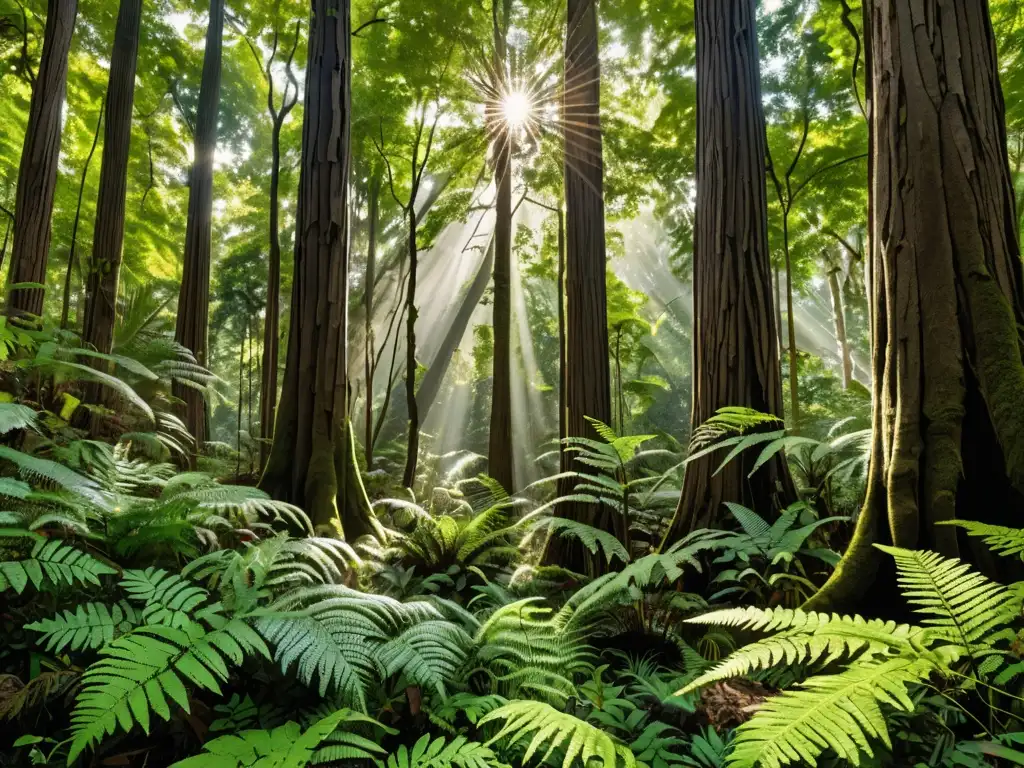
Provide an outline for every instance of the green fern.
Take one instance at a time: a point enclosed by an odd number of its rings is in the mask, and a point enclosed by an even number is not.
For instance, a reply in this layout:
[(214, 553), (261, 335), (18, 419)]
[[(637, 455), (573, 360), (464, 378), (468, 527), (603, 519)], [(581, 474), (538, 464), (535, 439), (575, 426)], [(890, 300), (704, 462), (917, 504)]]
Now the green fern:
[(590, 525), (566, 518), (546, 518), (541, 520), (532, 527), (536, 530), (544, 529), (561, 536), (574, 538), (580, 541), (590, 553), (595, 554), (600, 550), (604, 555), (610, 565), (617, 557), (624, 563), (628, 563), (630, 559), (629, 554), (624, 546), (615, 535)]
[(141, 623), (142, 618), (129, 603), (121, 602), (108, 607), (104, 603), (78, 604), (74, 612), (66, 610), (51, 618), (27, 624), (24, 628), (41, 633), (40, 642), (46, 641), (46, 652), (59, 653), (67, 649), (74, 651), (98, 649), (112, 642), (116, 636), (126, 633)]
[(915, 611), (923, 616), (922, 623), (945, 633), (950, 640), (966, 649), (973, 656), (983, 655), (996, 638), (994, 634), (995, 630), (1012, 622), (1020, 612), (1020, 600), (1014, 599), (1006, 588), (989, 580), (956, 559), (946, 559), (933, 552), (908, 550), (876, 545), (895, 559), (898, 572), (898, 581), (904, 595)]
[(411, 684), (435, 689), (442, 698), (446, 696), (446, 682), (453, 678), (458, 667), (465, 662), (467, 648), (470, 643), (470, 637), (458, 626), (445, 620), (422, 621), (411, 626), (399, 635), (381, 646), (375, 655), (386, 677), (401, 672)]
[(505, 765), (499, 762), (490, 748), (477, 742), (469, 741), (465, 736), (459, 736), (448, 744), (443, 736), (432, 739), (430, 734), (425, 734), (409, 749), (404, 745), (384, 760), (374, 760), (378, 768), (500, 768)]
[[(279, 768), (301, 768), (312, 763), (318, 746), (333, 733), (340, 723), (349, 717), (349, 710), (341, 710), (323, 718), (304, 731), (298, 723), (291, 722), (270, 730), (246, 730), (234, 735), (221, 736), (204, 744), (204, 753), (173, 763), (171, 768), (251, 768), (275, 766)], [(359, 757), (370, 757), (366, 754)]]
[(680, 690), (677, 694), (686, 694), (712, 683), (783, 665), (810, 664), (826, 664), (856, 656), (862, 661), (887, 653), (912, 652), (925, 646), (931, 636), (928, 630), (895, 622), (777, 608), (763, 609), (749, 607), (720, 610), (689, 619), (690, 623), (732, 627), (748, 631), (777, 633), (771, 637), (748, 644)]
[(544, 762), (559, 748), (564, 748), (563, 768), (570, 768), (578, 758), (581, 765), (586, 766), (594, 759), (602, 760), (603, 768), (632, 768), (637, 765), (634, 755), (626, 745), (598, 728), (567, 713), (561, 712), (540, 701), (516, 700), (495, 710), (481, 719), (480, 725), (503, 721), (503, 727), (486, 743), (489, 745), (508, 737), (513, 745), (533, 735), (520, 762), (525, 765), (541, 748), (546, 747), (540, 762)]
[(0, 435), (19, 429), (31, 429), (35, 428), (38, 416), (34, 409), (26, 405), (4, 401), (0, 406)]
[(156, 624), (178, 627), (184, 627), (192, 622), (195, 610), (209, 599), (209, 593), (181, 576), (151, 567), (144, 570), (128, 570), (124, 572), (120, 585), (131, 600), (144, 603), (143, 616), (144, 623), (151, 625)]
[(165, 626), (144, 626), (116, 639), (100, 651), (103, 658), (86, 669), (71, 720), (72, 739), (68, 759), (69, 765), (86, 749), (120, 729), (130, 731), (137, 723), (148, 734), (151, 710), (165, 720), (170, 720), (172, 703), (190, 712), (186, 684), (220, 693), (219, 681), (227, 681), (229, 664), (239, 666), (247, 655), (258, 654), (269, 659), (270, 653), (261, 637), (241, 618), (232, 619), (211, 615), (207, 618), (215, 627), (208, 632), (201, 624), (191, 623), (181, 628)]
[(992, 551), (1005, 556), (1019, 555), (1024, 560), (1024, 530), (994, 525), (968, 520), (953, 520), (938, 523), (944, 525), (953, 525), (964, 529), (968, 535), (981, 538)]
[(494, 694), (479, 695), (467, 692), (458, 692), (449, 696), (438, 705), (425, 707), (431, 722), (452, 734), (456, 733), (455, 723), (459, 715), (464, 715), (471, 725), (476, 725), (483, 716), (509, 702), (504, 697)]
[(0, 593), (10, 588), (20, 595), (30, 582), (39, 591), (46, 585), (72, 585), (76, 583), (100, 585), (100, 576), (115, 574), (117, 570), (90, 555), (57, 539), (51, 540), (37, 534), (18, 529), (0, 529), (0, 537), (31, 537), (36, 541), (28, 557), (20, 560), (0, 562)]
[(57, 488), (80, 497), (88, 502), (105, 508), (105, 501), (98, 485), (95, 481), (80, 474), (59, 463), (27, 454), (7, 446), (0, 446), (0, 458), (15, 465), (23, 479), (35, 486), (45, 489)]
[(817, 764), (816, 758), (827, 749), (852, 765), (859, 766), (862, 754), (873, 756), (872, 740), (878, 740), (891, 747), (885, 717), (879, 705), (884, 704), (905, 712), (913, 712), (914, 704), (907, 691), (907, 685), (924, 681), (937, 670), (935, 663), (927, 659), (896, 658), (878, 662), (858, 664), (838, 674), (813, 677), (803, 682), (797, 690), (788, 690), (767, 699), (754, 717), (738, 728), (729, 760), (729, 768), (774, 768), (800, 761), (813, 765)]

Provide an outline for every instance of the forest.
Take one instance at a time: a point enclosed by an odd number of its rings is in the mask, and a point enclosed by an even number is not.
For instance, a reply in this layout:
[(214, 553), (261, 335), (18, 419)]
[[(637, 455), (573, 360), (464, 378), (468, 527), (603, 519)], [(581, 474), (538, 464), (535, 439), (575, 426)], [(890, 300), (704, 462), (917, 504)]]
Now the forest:
[(1013, 0), (0, 0), (0, 624), (0, 767), (291, 768), (602, 768), (961, 767), (1024, 766), (1024, 1)]

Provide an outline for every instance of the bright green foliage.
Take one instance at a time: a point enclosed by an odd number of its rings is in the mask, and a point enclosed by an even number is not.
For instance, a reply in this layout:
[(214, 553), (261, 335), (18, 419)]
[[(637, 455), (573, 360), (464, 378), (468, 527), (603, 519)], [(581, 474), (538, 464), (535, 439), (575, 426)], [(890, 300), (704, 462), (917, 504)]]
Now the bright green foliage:
[(115, 637), (129, 631), (142, 622), (142, 618), (128, 602), (120, 602), (109, 607), (101, 603), (91, 603), (79, 604), (74, 611), (66, 610), (52, 618), (26, 624), (25, 628), (41, 633), (40, 641), (46, 640), (46, 649), (51, 652), (72, 651), (100, 648), (112, 642)]
[(378, 768), (503, 768), (504, 764), (498, 761), (492, 750), (484, 745), (460, 736), (449, 742), (442, 736), (432, 739), (430, 734), (425, 734), (410, 749), (403, 745), (385, 760), (375, 760)]
[[(325, 717), (304, 731), (298, 723), (290, 722), (269, 731), (247, 730), (235, 735), (222, 736), (205, 743), (203, 754), (174, 763), (172, 768), (299, 768), (319, 761), (314, 759), (315, 752), (320, 744), (351, 714), (348, 710), (341, 710)], [(370, 757), (367, 752), (356, 757)]]
[(101, 576), (115, 574), (116, 570), (92, 556), (57, 539), (49, 540), (39, 535), (20, 530), (0, 529), (0, 536), (30, 536), (35, 542), (30, 553), (23, 559), (0, 562), (0, 592), (11, 589), (18, 594), (22, 593), (30, 582), (38, 591), (53, 586), (72, 585), (76, 583), (99, 585)]
[(144, 603), (143, 616), (146, 624), (157, 624), (183, 628), (191, 622), (195, 609), (209, 599), (209, 593), (186, 579), (160, 569), (148, 568), (143, 571), (131, 570), (124, 573), (120, 585), (132, 600)]
[(102, 659), (86, 671), (72, 717), (72, 741), (68, 764), (85, 749), (120, 728), (128, 732), (137, 724), (148, 733), (150, 725), (150, 709), (166, 721), (171, 717), (171, 703), (189, 711), (187, 683), (218, 693), (229, 672), (228, 665), (240, 665), (247, 656), (258, 654), (269, 659), (270, 653), (265, 644), (244, 619), (209, 616), (215, 628), (208, 631), (201, 624), (191, 623), (181, 628), (162, 626), (142, 627), (114, 641), (101, 651)]
[(537, 754), (543, 762), (557, 750), (564, 750), (561, 766), (569, 768), (577, 763), (586, 766), (593, 759), (601, 760), (604, 768), (631, 768), (636, 765), (636, 759), (626, 745), (596, 727), (558, 710), (543, 702), (522, 700), (512, 702), (488, 714), (481, 720), (481, 724), (492, 722), (503, 722), (502, 728), (488, 743), (494, 743), (509, 738), (514, 745), (529, 739), (521, 763), (526, 764)]
[(976, 656), (984, 653), (999, 637), (996, 630), (1012, 622), (1020, 613), (1020, 600), (1013, 598), (1006, 588), (989, 580), (958, 560), (948, 560), (933, 552), (915, 551), (879, 546), (896, 560), (901, 590), (916, 612), (923, 615), (922, 624), (936, 629), (954, 643)]
[(402, 672), (410, 683), (427, 688), (433, 688), (444, 698), (446, 690), (445, 682), (455, 677), (456, 670), (465, 660), (470, 638), (459, 626), (440, 619), (417, 622), (379, 648), (377, 658), (387, 676)]
[(873, 755), (871, 740), (877, 739), (890, 746), (885, 716), (878, 705), (883, 704), (908, 712), (915, 708), (906, 686), (926, 680), (937, 669), (934, 663), (926, 659), (897, 658), (884, 661), (859, 664), (841, 673), (808, 678), (795, 690), (788, 690), (767, 700), (753, 719), (739, 728), (729, 760), (729, 768), (743, 768), (757, 765), (773, 768), (800, 761), (813, 764), (826, 748), (853, 765), (860, 765), (862, 754)]
[(981, 538), (992, 551), (1005, 556), (1019, 555), (1024, 559), (1024, 529), (1017, 529), (966, 520), (956, 520), (942, 523), (956, 526), (965, 530), (968, 535)]

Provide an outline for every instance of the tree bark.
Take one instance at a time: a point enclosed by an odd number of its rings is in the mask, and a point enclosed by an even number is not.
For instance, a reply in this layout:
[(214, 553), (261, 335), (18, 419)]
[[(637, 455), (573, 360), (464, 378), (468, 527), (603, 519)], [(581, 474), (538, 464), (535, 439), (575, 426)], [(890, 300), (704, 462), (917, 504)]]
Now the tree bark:
[(276, 414), (277, 401), (280, 325), (281, 246), (280, 241), (279, 208), (281, 152), (281, 136), (284, 123), (297, 102), (299, 85), (292, 69), (293, 58), (298, 45), (301, 25), (297, 23), (294, 43), (285, 67), (289, 83), (285, 85), (280, 108), (275, 105), (272, 67), (277, 50), (278, 36), (275, 30), (273, 51), (265, 67), (264, 72), (268, 87), (267, 107), (272, 123), (272, 158), (269, 198), (269, 245), (267, 299), (264, 323), (264, 341), (260, 395), (260, 470), (264, 468), (269, 458)]
[(113, 344), (119, 276), (124, 235), (127, 181), (142, 0), (121, 0), (115, 32), (108, 83), (104, 140), (91, 263), (88, 276), (83, 340), (103, 353), (110, 353)]
[(489, 245), (486, 251), (486, 255), (457, 312), (417, 390), (417, 401), (421, 420), (426, 420), (428, 414), (435, 402), (455, 351), (464, 337), (474, 312), (484, 295), (492, 276), (494, 261), (493, 245)]
[(379, 528), (367, 501), (355, 460), (355, 441), (348, 415), (347, 334), (351, 101), (351, 31), (350, 0), (311, 0), (312, 15), (306, 72), (302, 150), (296, 229), (295, 259), (287, 359), (273, 447), (261, 485), (272, 496), (301, 506), (320, 528), (353, 539), (365, 534), (376, 534)]
[(839, 280), (839, 267), (829, 269), (828, 278), (834, 325), (837, 343), (837, 351), (840, 357), (843, 383), (844, 389), (848, 389), (852, 380), (852, 357), (846, 329), (845, 306), (842, 287)]
[(379, 213), (379, 201), (382, 184), (382, 179), (378, 171), (373, 177), (370, 183), (368, 207), (368, 230), (367, 257), (364, 286), (363, 302), (364, 306), (364, 376), (366, 390), (364, 408), (364, 450), (367, 469), (372, 469), (373, 459), (373, 420), (375, 356), (375, 340), (373, 327), (374, 293), (376, 280), (377, 244), (377, 232)]
[[(607, 316), (605, 224), (604, 220), (602, 131), (599, 114), (600, 84), (597, 10), (595, 0), (568, 0), (567, 33), (565, 49), (565, 91), (563, 101), (566, 218), (566, 298), (565, 435), (600, 439), (585, 417), (612, 422)], [(591, 555), (577, 539), (549, 538), (545, 560), (580, 573), (599, 574), (607, 567), (601, 555)], [(568, 502), (559, 507), (558, 515), (580, 521), (614, 533), (621, 541), (627, 541), (624, 520), (607, 507)], [(571, 455), (563, 453), (563, 470), (589, 471)], [(559, 496), (572, 493), (576, 482), (570, 478), (559, 482)]]
[(406, 379), (405, 384), (408, 421), (407, 430), (407, 454), (403, 477), (403, 484), (407, 489), (414, 486), (417, 469), (419, 445), (419, 417), (416, 393), (416, 375), (417, 371), (415, 323), (418, 315), (416, 304), (416, 296), (418, 265), (417, 232), (417, 215), (415, 207), (416, 187), (414, 182), (410, 196), (410, 201), (407, 208), (409, 273), (406, 300)]
[[(69, 54), (77, 13), (77, 0), (49, 0), (42, 52), (31, 98), (29, 116), (18, 175), (12, 257), (8, 284), (32, 283), (45, 284), (51, 233), (51, 223), (63, 125), (62, 112), (66, 88)], [(42, 316), (45, 290), (39, 288), (11, 289), (8, 299), (8, 313), (14, 316)]]
[(951, 557), (959, 554), (955, 529), (935, 524), (962, 516), (1010, 525), (1024, 504), (1024, 412), (1020, 405), (1024, 373), (1018, 329), (1024, 321), (1020, 252), (1016, 234), (1014, 194), (1007, 153), (1004, 104), (987, 2), (873, 0), (865, 5), (868, 50), (870, 139), (871, 143), (868, 280), (872, 313), (873, 443), (866, 500), (851, 543), (834, 575), (810, 603), (817, 610), (858, 605), (874, 585), (881, 561), (873, 543), (930, 549)]
[[(742, 406), (781, 416), (783, 412), (783, 395), (767, 233), (765, 126), (761, 98), (755, 0), (696, 0), (698, 109), (697, 176), (694, 265), (694, 361), (691, 423), (694, 430), (725, 406)], [(795, 496), (784, 457), (777, 456), (748, 479), (756, 454), (739, 456), (718, 473), (714, 472), (722, 457), (713, 455), (689, 464), (676, 514), (665, 540), (667, 546), (695, 529), (717, 526), (723, 502), (738, 502), (765, 513)]]
[[(179, 294), (175, 341), (191, 351), (200, 365), (207, 365), (207, 355), (212, 225), (214, 159), (216, 148), (220, 93), (224, 15), (224, 0), (210, 0), (209, 16), (203, 67), (194, 135), (194, 157), (189, 181), (190, 189), (186, 228), (183, 273)], [(205, 401), (201, 393), (193, 388), (175, 382), (172, 393), (185, 403), (185, 423), (195, 442), (195, 450), (189, 458), (194, 465), (195, 455), (206, 439)]]
[(93, 138), (93, 142), (84, 164), (80, 180), (75, 216), (72, 227), (71, 240), (65, 277), (61, 316), (61, 329), (68, 328), (73, 275), (77, 252), (77, 236), (81, 218), (82, 203), (89, 170), (93, 156), (98, 145), (101, 128), (103, 124), (106, 100), (104, 95), (99, 112)]

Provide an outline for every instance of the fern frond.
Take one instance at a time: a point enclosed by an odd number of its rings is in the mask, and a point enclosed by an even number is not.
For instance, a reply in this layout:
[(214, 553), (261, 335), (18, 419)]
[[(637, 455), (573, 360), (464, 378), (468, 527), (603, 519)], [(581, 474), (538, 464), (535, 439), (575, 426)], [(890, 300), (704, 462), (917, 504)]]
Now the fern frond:
[(633, 768), (637, 763), (628, 746), (596, 727), (571, 715), (561, 712), (542, 702), (517, 699), (489, 713), (480, 720), (480, 724), (504, 721), (502, 728), (488, 741), (488, 745), (509, 737), (513, 745), (534, 734), (522, 757), (521, 764), (526, 764), (542, 747), (546, 747), (540, 762), (546, 761), (559, 747), (564, 748), (563, 768), (570, 768), (578, 758), (583, 766), (587, 766), (592, 759), (601, 759), (604, 768)]
[(35, 486), (47, 489), (58, 488), (80, 497), (95, 505), (105, 506), (99, 487), (95, 481), (80, 474), (59, 463), (27, 454), (7, 446), (0, 446), (0, 459), (8, 461), (16, 466), (22, 478)]
[(442, 736), (432, 739), (430, 734), (424, 734), (410, 749), (404, 745), (384, 760), (374, 760), (379, 768), (499, 768), (503, 766), (489, 747), (461, 736), (446, 744), (446, 739)]
[(558, 535), (577, 539), (593, 554), (602, 551), (610, 566), (616, 557), (624, 563), (629, 562), (630, 557), (625, 547), (614, 534), (584, 523), (567, 518), (546, 518), (535, 524), (535, 528), (544, 528)]
[(412, 684), (435, 689), (443, 699), (446, 694), (446, 683), (454, 678), (456, 670), (465, 660), (470, 637), (456, 625), (444, 620), (435, 620), (417, 623), (379, 648), (377, 658), (386, 676), (402, 673)]
[(16, 529), (12, 530), (0, 530), (0, 536), (29, 535), (37, 541), (26, 559), (0, 562), (0, 593), (11, 588), (18, 594), (22, 593), (30, 581), (37, 590), (43, 589), (44, 584), (58, 585), (79, 583), (100, 586), (100, 576), (115, 574), (116, 570), (88, 554), (57, 539), (47, 539), (39, 535)]
[(914, 610), (923, 616), (922, 621), (924, 625), (937, 628), (947, 634), (950, 640), (965, 647), (973, 656), (979, 653), (993, 631), (1012, 622), (1020, 612), (1020, 601), (1014, 599), (1006, 588), (989, 580), (956, 559), (946, 559), (934, 552), (905, 550), (899, 548), (875, 545), (895, 558), (901, 591)]
[(191, 623), (194, 611), (209, 599), (209, 593), (181, 576), (151, 567), (144, 570), (128, 570), (124, 572), (120, 585), (130, 599), (144, 603), (143, 618), (146, 624), (159, 624), (178, 627), (183, 627)]
[(66, 610), (51, 618), (27, 624), (23, 628), (41, 633), (40, 642), (46, 641), (46, 652), (58, 653), (68, 649), (75, 651), (100, 648), (114, 640), (115, 636), (128, 632), (140, 623), (141, 617), (129, 603), (122, 602), (109, 606), (94, 602), (78, 605), (74, 612)]
[(300, 768), (314, 761), (314, 753), (318, 746), (333, 733), (340, 723), (348, 717), (349, 710), (341, 710), (321, 719), (305, 731), (294, 721), (270, 730), (245, 730), (236, 735), (221, 736), (204, 744), (204, 753), (174, 763), (170, 768), (247, 768), (259, 766), (284, 766)]
[(949, 521), (943, 521), (937, 524), (957, 526), (964, 529), (969, 536), (980, 537), (989, 548), (995, 553), (1006, 556), (1018, 555), (1024, 558), (1024, 530), (988, 524), (975, 521), (963, 520), (953, 520)]
[(83, 677), (83, 686), (71, 716), (72, 740), (68, 758), (68, 765), (84, 750), (120, 728), (129, 732), (137, 723), (148, 734), (151, 710), (165, 720), (170, 720), (172, 702), (188, 712), (189, 702), (186, 685), (190, 683), (220, 693), (219, 681), (227, 681), (229, 664), (240, 665), (247, 655), (257, 653), (269, 659), (269, 651), (260, 636), (241, 618), (225, 620), (221, 617), (218, 627), (209, 632), (196, 622), (181, 628), (165, 626), (144, 626), (115, 640), (101, 651), (103, 658), (89, 667)]
[(0, 403), (0, 435), (19, 429), (35, 428), (38, 416), (34, 409), (26, 405), (9, 402)]
[(737, 650), (721, 663), (698, 677), (677, 693), (684, 694), (719, 681), (782, 665), (828, 663), (857, 655), (859, 663), (879, 654), (906, 652), (913, 654), (925, 645), (930, 631), (919, 627), (857, 616), (843, 616), (779, 608), (763, 609), (749, 607), (722, 610), (689, 619), (687, 623), (733, 627), (750, 631), (775, 633), (773, 637), (751, 643)]
[[(4, 686), (5, 694), (0, 700), (0, 719), (15, 719), (28, 712), (44, 706), (55, 697), (66, 695), (80, 678), (80, 672), (72, 669), (60, 669), (51, 671), (43, 671), (22, 686), (20, 679), (12, 675), (0, 675), (0, 682)], [(11, 693), (11, 687), (17, 688)]]
[(927, 679), (937, 668), (931, 660), (916, 658), (895, 658), (884, 661), (857, 664), (840, 673), (809, 678), (798, 687), (768, 698), (752, 718), (738, 728), (729, 760), (729, 768), (776, 768), (796, 762), (814, 765), (817, 757), (827, 750), (834, 752), (840, 760), (859, 766), (862, 755), (873, 756), (871, 740), (876, 739), (891, 747), (881, 703), (905, 712), (913, 712), (914, 704), (907, 691), (907, 686)]

